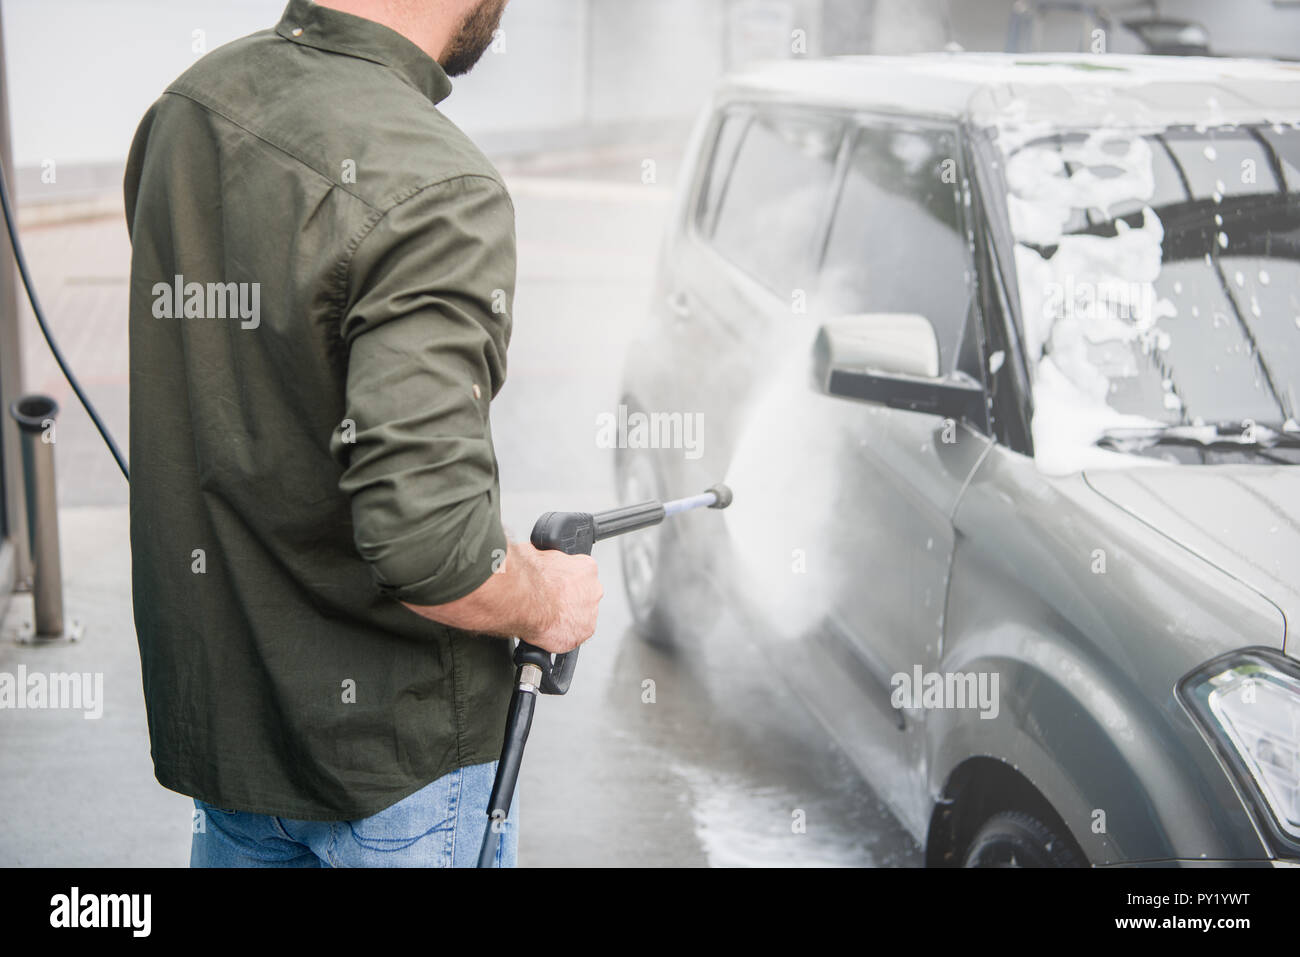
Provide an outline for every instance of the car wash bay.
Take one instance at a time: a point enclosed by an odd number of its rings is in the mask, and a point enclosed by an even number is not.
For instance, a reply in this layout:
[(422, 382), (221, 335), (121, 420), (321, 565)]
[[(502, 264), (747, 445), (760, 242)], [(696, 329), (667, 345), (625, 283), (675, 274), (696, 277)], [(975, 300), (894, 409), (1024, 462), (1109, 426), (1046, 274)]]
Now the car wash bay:
[[(824, 740), (802, 709), (765, 671), (738, 629), (719, 626), (708, 647), (670, 657), (643, 644), (631, 631), (615, 547), (596, 548), (606, 592), (597, 637), (584, 648), (573, 690), (567, 697), (542, 699), (524, 765), (521, 792), (521, 865), (920, 864), (920, 852), (832, 745), (809, 750), (806, 741)], [(16, 594), (0, 635), (0, 669), (104, 673), (104, 714), (97, 720), (72, 711), (12, 711), (1, 714), (0, 801), (12, 825), (0, 832), (0, 864), (187, 864), (191, 804), (152, 780), (131, 612), (125, 485), (46, 351), (26, 310), (21, 325), (26, 388), (53, 394), (62, 404), (57, 448), (67, 614), (86, 625), (83, 641), (40, 649), (14, 640), (31, 603)], [(525, 537), (539, 513), (552, 509), (598, 510), (614, 505), (612, 451), (596, 442), (598, 414), (616, 411), (621, 356), (646, 307), (655, 251), (671, 188), (642, 186), (638, 158), (582, 164), (546, 177), (508, 174), (518, 211), (520, 273), (508, 381), (493, 410), (507, 525), (514, 536)], [(22, 237), (55, 334), (120, 442), (126, 443), (126, 282), (129, 248), (121, 221), (104, 218), (27, 228)]]

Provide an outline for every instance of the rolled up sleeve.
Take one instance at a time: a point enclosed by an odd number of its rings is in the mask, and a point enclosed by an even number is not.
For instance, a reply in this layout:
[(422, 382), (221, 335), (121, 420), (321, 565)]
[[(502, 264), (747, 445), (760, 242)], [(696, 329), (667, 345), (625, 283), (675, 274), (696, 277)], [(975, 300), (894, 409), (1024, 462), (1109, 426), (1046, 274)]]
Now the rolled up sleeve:
[(507, 547), (500, 517), (498, 470), (490, 431), (489, 404), (504, 382), (515, 278), (514, 210), (503, 187), (488, 176), (470, 175), (427, 186), (385, 213), (359, 243), (347, 268), (348, 304), (340, 333), (348, 351), (346, 417), (330, 446), (344, 468), (339, 485), (350, 498), (356, 546), (381, 592), (411, 604), (436, 605), (462, 598), (485, 582)]

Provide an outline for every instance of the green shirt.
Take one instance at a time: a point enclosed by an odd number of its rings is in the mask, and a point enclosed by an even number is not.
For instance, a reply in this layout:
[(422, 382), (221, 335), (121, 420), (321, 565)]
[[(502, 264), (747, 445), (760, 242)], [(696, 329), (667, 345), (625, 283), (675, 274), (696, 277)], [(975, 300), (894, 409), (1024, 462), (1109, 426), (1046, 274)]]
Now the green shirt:
[(133, 250), (130, 292), (130, 515), (134, 609), (155, 772), (161, 785), (224, 808), (314, 820), (354, 819), (376, 813), (453, 769), (498, 757), (513, 674), (509, 641), (459, 632), (428, 621), (399, 603), (441, 604), (473, 592), (499, 565), (506, 549), (488, 407), (504, 382), (515, 277), (514, 212), (505, 187), (486, 157), (435, 107), (452, 88), (440, 66), (406, 38), (376, 23), (299, 0), (291, 0), (279, 25), (214, 50), (176, 80), (146, 114), (134, 139), (125, 177), (125, 202)]

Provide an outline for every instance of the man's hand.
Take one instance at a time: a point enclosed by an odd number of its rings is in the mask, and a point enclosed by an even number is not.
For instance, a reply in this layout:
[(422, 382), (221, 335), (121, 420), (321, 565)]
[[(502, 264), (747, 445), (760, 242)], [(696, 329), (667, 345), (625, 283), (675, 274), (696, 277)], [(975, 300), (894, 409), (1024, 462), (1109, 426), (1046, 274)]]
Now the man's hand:
[(512, 544), (502, 565), (475, 591), (456, 601), (434, 606), (406, 606), (426, 618), (461, 630), (501, 636), (514, 636), (555, 654), (573, 650), (595, 633), (599, 603), (603, 595), (595, 560), (588, 555), (569, 555), (553, 550), (538, 550), (528, 543)]
[(554, 550), (537, 550), (530, 544), (518, 546), (531, 564), (539, 580), (538, 593), (548, 597), (549, 614), (545, 615), (539, 627), (528, 633), (520, 633), (518, 637), (549, 652), (560, 653), (574, 649), (594, 634), (597, 621), (598, 604), (603, 596), (603, 588), (599, 582), (597, 564), (590, 555), (570, 555)]

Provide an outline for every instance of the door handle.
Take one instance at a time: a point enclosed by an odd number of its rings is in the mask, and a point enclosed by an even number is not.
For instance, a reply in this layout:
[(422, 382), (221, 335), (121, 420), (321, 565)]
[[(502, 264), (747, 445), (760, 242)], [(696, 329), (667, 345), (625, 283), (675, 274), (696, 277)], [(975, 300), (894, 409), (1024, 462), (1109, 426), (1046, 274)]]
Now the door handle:
[(683, 320), (689, 317), (691, 313), (690, 303), (687, 295), (683, 292), (676, 292), (667, 296), (667, 305), (670, 312), (676, 320)]

